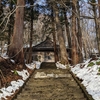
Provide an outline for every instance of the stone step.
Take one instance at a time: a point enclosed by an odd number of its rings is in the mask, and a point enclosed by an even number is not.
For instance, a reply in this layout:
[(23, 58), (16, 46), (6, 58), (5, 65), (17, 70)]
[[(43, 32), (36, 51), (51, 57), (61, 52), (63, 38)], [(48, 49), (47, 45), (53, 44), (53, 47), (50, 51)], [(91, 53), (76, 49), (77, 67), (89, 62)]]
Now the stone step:
[[(76, 82), (73, 78), (69, 73), (67, 70), (48, 69), (44, 70), (45, 69), (38, 69), (40, 70), (36, 70), (25, 85), (21, 92), (17, 97), (18, 98), (14, 100), (86, 100), (86, 98), (85, 98), (83, 93), (82, 92), (82, 91)], [(36, 73), (41, 74), (39, 78), (38, 76), (37, 79), (35, 75), (38, 74)], [(47, 76), (48, 74), (50, 77), (43, 78), (43, 77), (41, 79), (41, 76)], [(52, 78), (52, 74), (54, 75)], [(33, 77), (35, 76), (35, 78)]]
[(63, 87), (59, 86), (55, 87), (51, 86), (52, 87), (47, 87), (43, 86), (45, 87), (39, 87), (41, 88), (37, 87), (29, 88), (27, 87), (22, 90), (22, 92), (29, 91), (40, 91), (53, 90), (51, 91), (56, 90), (61, 90), (68, 91), (71, 92), (69, 91), (74, 92), (80, 90), (81, 90), (78, 86), (74, 88), (75, 87), (68, 88), (70, 87)]
[(43, 83), (48, 84), (50, 84), (49, 82), (51, 82), (51, 84), (54, 84), (56, 83), (54, 82), (60, 81), (64, 83), (62, 84), (68, 85), (66, 84), (72, 85), (70, 84), (76, 85), (78, 84), (74, 81), (66, 80), (62, 79), (62, 80), (51, 79), (53, 80), (49, 79), (48, 80), (44, 80), (40, 81), (42, 80), (38, 81), (40, 80), (36, 81), (35, 80), (33, 81), (29, 81), (25, 84), (28, 85), (37, 85), (37, 83), (40, 84), (38, 83), (45, 84)]

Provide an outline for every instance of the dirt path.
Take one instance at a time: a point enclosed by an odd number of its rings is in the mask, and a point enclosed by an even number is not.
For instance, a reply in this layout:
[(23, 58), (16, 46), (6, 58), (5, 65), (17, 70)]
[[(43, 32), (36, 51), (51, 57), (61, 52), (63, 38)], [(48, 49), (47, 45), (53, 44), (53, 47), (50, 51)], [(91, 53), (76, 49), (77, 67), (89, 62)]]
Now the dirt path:
[(79, 87), (72, 77), (68, 72), (67, 70), (55, 69), (38, 69), (40, 70), (35, 70), (35, 72), (34, 73), (26, 84), (22, 91), (17, 97), (15, 100), (86, 100), (86, 97), (85, 99), (84, 95)]

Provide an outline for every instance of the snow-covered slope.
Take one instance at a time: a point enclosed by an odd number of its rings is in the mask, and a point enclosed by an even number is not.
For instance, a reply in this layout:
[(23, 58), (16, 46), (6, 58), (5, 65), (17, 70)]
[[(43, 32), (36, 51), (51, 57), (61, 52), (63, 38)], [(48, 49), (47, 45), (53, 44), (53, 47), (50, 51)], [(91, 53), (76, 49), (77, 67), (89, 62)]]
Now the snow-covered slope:
[(91, 95), (92, 95), (93, 99), (96, 100), (100, 100), (100, 58), (97, 59), (99, 60), (92, 60), (91, 62), (91, 59), (87, 60), (85, 63), (77, 64), (77, 65), (73, 67), (72, 65), (71, 68), (71, 69), (74, 74), (76, 74), (76, 75), (79, 79), (83, 80), (82, 83), (86, 88), (87, 92)]

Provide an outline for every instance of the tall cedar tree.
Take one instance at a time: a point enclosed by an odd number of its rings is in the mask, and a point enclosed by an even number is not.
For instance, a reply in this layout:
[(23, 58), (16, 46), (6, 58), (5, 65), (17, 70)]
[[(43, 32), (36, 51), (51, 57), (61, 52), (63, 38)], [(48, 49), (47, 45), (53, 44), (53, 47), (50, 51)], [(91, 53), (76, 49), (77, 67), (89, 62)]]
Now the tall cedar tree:
[(72, 58), (71, 56), (72, 60), (72, 64), (74, 65), (78, 63), (79, 61), (78, 52), (77, 39), (76, 41), (77, 37), (76, 26), (76, 14), (75, 16), (76, 12), (76, 8), (77, 0), (72, 0), (72, 4), (73, 2), (72, 7), (72, 45), (71, 54)]
[[(33, 22), (34, 16), (33, 11), (33, 7), (31, 7), (31, 15), (30, 13), (31, 17), (31, 23), (30, 21), (31, 25), (30, 38), (30, 45), (29, 52), (26, 63), (31, 63), (32, 61), (32, 43), (33, 37), (32, 39), (33, 33)], [(34, 0), (29, 0), (30, 4), (33, 5), (34, 4)]]
[(24, 18), (24, 7), (23, 6), (25, 5), (25, 1), (23, 0), (17, 0), (17, 4), (18, 8), (16, 10), (16, 16), (15, 14), (16, 18), (15, 16), (14, 32), (12, 37), (11, 44), (9, 48), (8, 54), (10, 58), (12, 58), (15, 62), (16, 64), (21, 65), (20, 67), (22, 68), (24, 64), (24, 60), (23, 47), (23, 26), (24, 22), (23, 24)]
[[(71, 48), (71, 37), (69, 28), (69, 24), (68, 19), (66, 13), (67, 12), (65, 8), (63, 8), (64, 14), (65, 24), (66, 28), (66, 32), (68, 43), (68, 47)], [(71, 58), (71, 51), (69, 51), (69, 58)]]
[(54, 8), (53, 6), (53, 8), (55, 12), (55, 19), (57, 30), (57, 34), (59, 42), (60, 50), (60, 55), (61, 59), (60, 57), (61, 63), (66, 64), (68, 64), (68, 56), (66, 51), (66, 47), (64, 41), (63, 34), (60, 22), (59, 15), (59, 11), (57, 6), (56, 3)]
[(52, 28), (53, 32), (52, 30), (53, 37), (53, 41), (54, 45), (53, 43), (54, 47), (54, 51), (55, 61), (56, 63), (59, 59), (58, 58), (58, 51), (56, 43), (56, 38), (55, 29), (54, 16), (54, 12), (52, 7), (51, 17), (52, 19), (51, 18), (52, 22)]
[(80, 64), (83, 60), (82, 51), (82, 34), (80, 24), (80, 9), (79, 0), (77, 0), (77, 16), (78, 14), (77, 21), (77, 25), (78, 29), (77, 27), (77, 33), (78, 45), (78, 50), (79, 62)]
[[(99, 54), (100, 56), (100, 6), (99, 7), (98, 10), (99, 8), (99, 18), (97, 24), (98, 22), (98, 27), (97, 38), (98, 48)], [(98, 0), (98, 5), (100, 5), (100, 1), (100, 0)]]
[(0, 11), (1, 9), (1, 0), (0, 1)]
[[(1, 2), (1, 0), (0, 1), (0, 15), (4, 12), (3, 11), (3, 8)], [(1, 20), (1, 16), (0, 16), (0, 20)]]
[[(99, 23), (100, 17), (100, 6), (98, 7), (99, 14), (99, 18), (97, 20), (97, 12), (96, 5), (92, 4), (93, 3), (96, 3), (96, 0), (89, 0), (92, 2), (91, 4), (93, 10), (94, 16), (95, 26), (96, 32), (96, 36), (98, 48), (99, 54), (100, 56), (100, 21)], [(100, 1), (100, 0), (98, 0), (98, 4), (100, 5)]]
[[(11, 36), (13, 32), (13, 25), (14, 23), (13, 18), (14, 20), (13, 15), (11, 15), (9, 19), (9, 24), (8, 28), (9, 26), (8, 39), (8, 46), (10, 44)], [(10, 9), (11, 12), (13, 8), (13, 4), (12, 0), (10, 0), (10, 5), (9, 3)], [(9, 48), (9, 46), (7, 51), (8, 53)]]

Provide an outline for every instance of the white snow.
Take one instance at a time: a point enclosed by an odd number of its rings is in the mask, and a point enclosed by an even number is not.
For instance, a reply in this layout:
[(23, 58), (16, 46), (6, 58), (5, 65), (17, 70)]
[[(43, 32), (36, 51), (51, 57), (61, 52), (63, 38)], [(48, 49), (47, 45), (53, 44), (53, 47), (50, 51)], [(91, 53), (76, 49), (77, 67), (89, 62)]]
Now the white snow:
[(29, 64), (26, 64), (26, 66), (30, 69), (35, 69), (36, 65), (33, 63)]
[(16, 62), (12, 59), (11, 58), (11, 62), (15, 63)]
[(61, 68), (62, 69), (66, 69), (66, 65), (64, 65), (59, 62), (56, 63), (57, 69)]
[(52, 72), (53, 73), (48, 74), (44, 72), (37, 72), (34, 77), (35, 78), (48, 78), (52, 77), (56, 78), (63, 77), (68, 77), (68, 74), (56, 74)]
[(75, 74), (76, 74), (77, 77), (83, 80), (82, 83), (86, 88), (87, 92), (91, 95), (92, 95), (93, 99), (96, 100), (100, 100), (100, 75), (97, 74), (100, 73), (99, 71), (100, 67), (100, 65), (96, 65), (96, 62), (100, 62), (100, 60), (92, 61), (90, 61), (94, 63), (94, 65), (90, 66), (88, 66), (90, 59), (85, 62), (86, 63), (77, 64), (75, 67), (71, 66), (71, 71)]
[[(79, 79), (83, 80), (82, 83), (86, 88), (87, 92), (92, 96), (94, 100), (100, 100), (100, 64), (99, 66), (100, 62), (100, 58), (97, 59), (99, 60), (92, 60), (91, 62), (91, 59), (89, 59), (83, 63), (78, 64), (75, 66), (69, 66), (71, 67), (71, 71), (75, 74), (76, 74), (76, 75)], [(66, 66), (63, 65), (59, 62), (57, 62), (56, 65), (58, 68), (66, 69)], [(90, 63), (93, 63), (93, 65), (89, 66)], [(98, 65), (95, 63), (99, 62), (99, 64)]]
[(37, 61), (32, 62), (35, 63), (36, 67), (36, 69), (40, 69), (40, 66), (41, 62)]
[(34, 78), (47, 78), (47, 76), (45, 72), (38, 72), (36, 73)]
[[(29, 76), (29, 74), (27, 70), (23, 70), (21, 71), (15, 71), (19, 74), (18, 75), (22, 76), (22, 80), (20, 79), (16, 80), (18, 81), (13, 81), (10, 83), (11, 85), (7, 87), (4, 87), (0, 89), (0, 100), (2, 100), (3, 97), (5, 100), (7, 100), (7, 98), (5, 97), (13, 95), (17, 89), (18, 90), (22, 85), (23, 87), (24, 82)], [(42, 63), (39, 62), (35, 62), (31, 64), (26, 64), (26, 65), (28, 68), (33, 70), (35, 68), (39, 69), (40, 68), (40, 64)], [(13, 70), (10, 72), (15, 72)], [(12, 61), (13, 63), (13, 60)]]
[(11, 86), (8, 86), (6, 89), (5, 87), (0, 89), (0, 91), (3, 93), (0, 93), (0, 99), (1, 100), (1, 98), (4, 98), (6, 100), (7, 99), (6, 96), (10, 96), (15, 93), (16, 90), (20, 88), (18, 87), (21, 87), (24, 83), (24, 81), (22, 80), (16, 80), (18, 81), (13, 81), (11, 82)]
[(40, 66), (41, 62), (37, 61), (32, 61), (34, 62), (30, 64), (26, 64), (26, 66), (30, 69), (36, 69), (34, 68), (38, 69), (40, 68)]
[(26, 80), (29, 76), (29, 74), (27, 70), (23, 70), (21, 71), (17, 71), (18, 75), (22, 76), (23, 80)]

